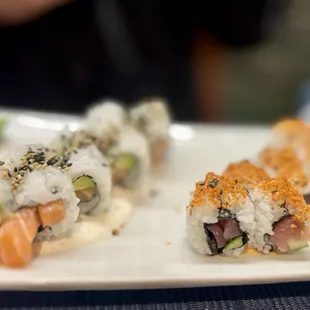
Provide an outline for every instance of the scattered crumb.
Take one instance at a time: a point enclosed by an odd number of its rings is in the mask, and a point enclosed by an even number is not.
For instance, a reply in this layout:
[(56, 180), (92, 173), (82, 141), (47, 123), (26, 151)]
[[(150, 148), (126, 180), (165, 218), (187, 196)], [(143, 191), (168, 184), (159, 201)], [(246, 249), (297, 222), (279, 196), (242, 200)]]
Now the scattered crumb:
[(152, 197), (156, 197), (159, 193), (158, 190), (154, 189), (151, 189), (149, 194), (151, 198)]
[(125, 224), (121, 224), (120, 227), (122, 230), (124, 228)]
[(165, 243), (169, 246), (172, 245), (171, 242), (169, 242)]
[(114, 229), (112, 232), (112, 233), (114, 236), (118, 236), (119, 234), (119, 230), (118, 229)]

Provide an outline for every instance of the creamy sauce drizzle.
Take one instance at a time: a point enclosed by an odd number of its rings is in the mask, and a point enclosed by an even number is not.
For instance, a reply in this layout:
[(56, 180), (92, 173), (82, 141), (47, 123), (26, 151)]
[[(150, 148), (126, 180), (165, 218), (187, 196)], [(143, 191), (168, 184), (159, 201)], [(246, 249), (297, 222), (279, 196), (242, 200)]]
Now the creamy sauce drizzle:
[(127, 200), (120, 198), (113, 198), (111, 211), (108, 213), (104, 213), (92, 216), (85, 215), (81, 215), (76, 223), (74, 223), (71, 229), (64, 234), (56, 238), (50, 239), (52, 240), (42, 242), (40, 248), (40, 254), (51, 254), (63, 251), (71, 250), (99, 242), (112, 236), (114, 231), (119, 230), (125, 225), (132, 215), (133, 208), (131, 203)]

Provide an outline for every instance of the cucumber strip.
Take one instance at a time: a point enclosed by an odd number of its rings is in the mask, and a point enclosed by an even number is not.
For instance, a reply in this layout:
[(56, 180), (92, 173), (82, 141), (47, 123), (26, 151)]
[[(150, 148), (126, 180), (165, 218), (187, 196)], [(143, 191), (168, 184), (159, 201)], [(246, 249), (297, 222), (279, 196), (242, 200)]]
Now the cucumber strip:
[(297, 251), (302, 249), (303, 248), (308, 247), (308, 243), (305, 241), (300, 241), (290, 240), (288, 243), (288, 248), (292, 251)]
[(234, 238), (228, 242), (227, 243), (224, 248), (226, 250), (231, 250), (236, 249), (242, 247), (244, 243), (243, 240), (243, 236), (238, 236)]

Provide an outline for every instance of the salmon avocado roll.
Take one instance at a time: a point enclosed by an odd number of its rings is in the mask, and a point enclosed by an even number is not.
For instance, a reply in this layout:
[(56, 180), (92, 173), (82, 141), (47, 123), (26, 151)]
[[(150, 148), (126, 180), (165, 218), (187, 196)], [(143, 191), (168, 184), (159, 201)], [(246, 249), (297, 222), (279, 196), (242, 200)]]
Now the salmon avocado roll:
[(34, 243), (57, 236), (68, 230), (77, 219), (79, 213), (78, 202), (70, 179), (65, 171), (68, 167), (51, 151), (42, 147), (31, 146), (24, 149), (15, 151), (5, 160), (1, 162), (0, 199), (1, 203), (0, 218), (0, 263), (12, 267), (22, 267), (30, 263), (34, 255)]
[(233, 256), (238, 257), (243, 251), (254, 231), (255, 226), (254, 217), (254, 206), (250, 199), (247, 189), (235, 181), (224, 178), (213, 173), (208, 173), (204, 181), (197, 183), (190, 204), (187, 209), (187, 229), (189, 239), (194, 250), (203, 255), (215, 255), (222, 254), (226, 256)]
[(152, 164), (157, 164), (161, 163), (164, 159), (168, 148), (170, 143), (169, 131), (171, 123), (171, 118), (168, 106), (164, 99), (158, 98), (148, 98), (140, 101), (137, 105), (130, 109), (129, 115), (131, 124), (138, 130), (145, 135), (150, 147), (150, 152)]

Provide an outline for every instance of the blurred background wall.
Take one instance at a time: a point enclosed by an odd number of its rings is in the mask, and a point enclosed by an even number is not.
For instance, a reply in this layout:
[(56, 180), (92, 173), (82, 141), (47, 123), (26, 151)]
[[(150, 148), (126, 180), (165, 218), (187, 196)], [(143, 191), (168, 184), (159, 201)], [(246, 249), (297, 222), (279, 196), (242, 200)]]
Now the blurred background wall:
[(241, 51), (230, 51), (229, 56), (229, 68), (225, 83), (224, 98), (224, 102), (226, 102), (225, 117), (228, 120), (234, 122), (269, 122), (283, 116), (290, 115), (296, 111), (295, 100), (299, 86), (306, 80), (310, 79), (310, 0), (292, 0), (287, 11), (282, 18), (271, 40), (253, 48)]

